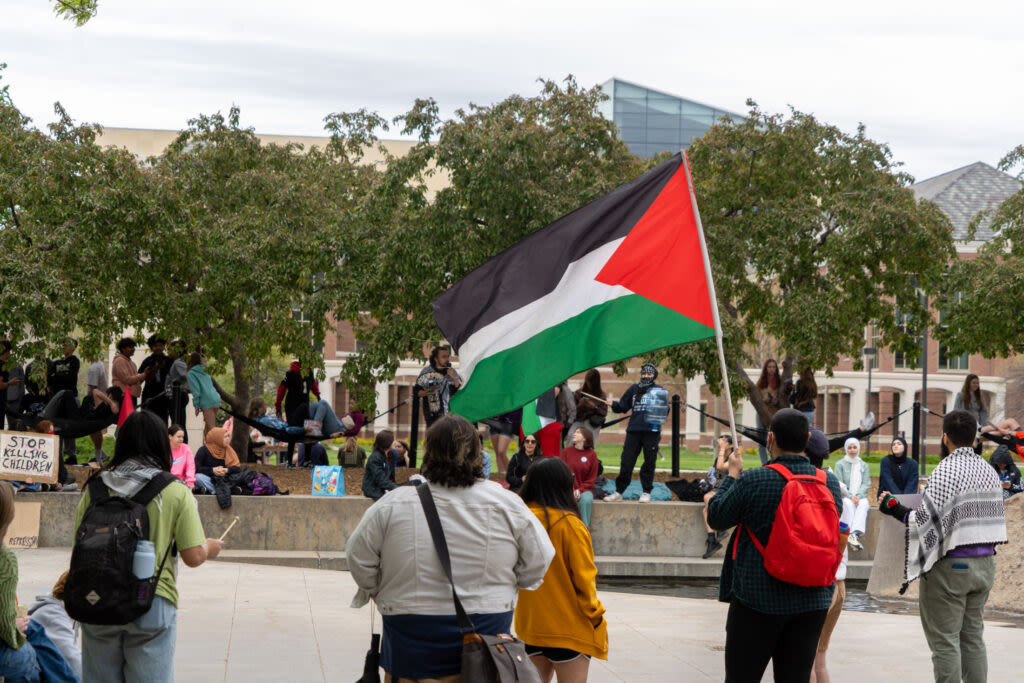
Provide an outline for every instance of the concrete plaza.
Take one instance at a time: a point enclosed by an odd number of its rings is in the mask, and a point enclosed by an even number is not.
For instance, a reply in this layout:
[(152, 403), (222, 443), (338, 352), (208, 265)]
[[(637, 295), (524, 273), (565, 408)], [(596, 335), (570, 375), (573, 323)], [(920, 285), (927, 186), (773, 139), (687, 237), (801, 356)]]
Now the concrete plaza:
[[(369, 639), (369, 610), (347, 607), (356, 588), (348, 572), (245, 564), (217, 561), (194, 570), (179, 566), (181, 592), (175, 671), (178, 681), (355, 681), (360, 675)], [(724, 676), (723, 655), (726, 606), (715, 601), (602, 592), (600, 596), (608, 611), (610, 660), (592, 662), (590, 682), (721, 681)], [(844, 611), (833, 637), (829, 658), (832, 681), (859, 683), (870, 677), (911, 682), (932, 680), (930, 658), (917, 617)], [(47, 593), (71, 557), (68, 549), (16, 550), (20, 568), (18, 596), (21, 604), (30, 603), (36, 594)], [(1017, 651), (1022, 641), (1018, 627), (991, 620), (986, 625), (991, 681), (1019, 681), (1020, 677)]]

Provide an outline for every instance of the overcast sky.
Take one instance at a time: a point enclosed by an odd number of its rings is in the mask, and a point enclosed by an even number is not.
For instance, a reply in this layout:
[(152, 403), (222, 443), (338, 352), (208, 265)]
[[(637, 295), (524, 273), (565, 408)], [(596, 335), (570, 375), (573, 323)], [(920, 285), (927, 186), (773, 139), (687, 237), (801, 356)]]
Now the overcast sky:
[(869, 0), (856, 3), (687, 1), (547, 2), (376, 2), (229, 0), (100, 0), (99, 15), (81, 29), (52, 15), (52, 0), (0, 0), (0, 60), (9, 63), (4, 76), (16, 104), (40, 126), (52, 120), (52, 102), (59, 100), (76, 119), (112, 127), (181, 128), (189, 117), (240, 105), (244, 123), (263, 133), (319, 135), (325, 114), (364, 107), (391, 117), (408, 109), (415, 97), (435, 97), (446, 114), (470, 102), (491, 103), (513, 93), (536, 94), (538, 76), (559, 79), (571, 73), (583, 84), (598, 84), (613, 76), (743, 114), (748, 97), (770, 112), (792, 106), (851, 132), (862, 121), (870, 137), (888, 143), (895, 157), (918, 181), (979, 160), (995, 165), (1006, 152), (1024, 142), (1024, 2)]

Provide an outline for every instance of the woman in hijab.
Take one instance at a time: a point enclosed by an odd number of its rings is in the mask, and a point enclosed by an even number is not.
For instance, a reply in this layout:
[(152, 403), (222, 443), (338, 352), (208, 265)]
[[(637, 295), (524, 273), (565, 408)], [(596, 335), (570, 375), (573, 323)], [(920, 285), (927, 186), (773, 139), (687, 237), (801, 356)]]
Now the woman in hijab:
[(241, 469), (239, 458), (230, 445), (230, 435), (222, 428), (209, 429), (205, 438), (205, 445), (199, 449), (195, 456), (196, 485), (209, 493), (215, 493), (214, 478), (240, 473)]
[(860, 539), (866, 529), (867, 516), (869, 509), (867, 494), (871, 481), (868, 465), (860, 457), (860, 443), (858, 439), (851, 437), (845, 443), (846, 456), (838, 461), (835, 466), (835, 474), (839, 480), (843, 497), (843, 512), (841, 521), (848, 522), (851, 530), (848, 545), (855, 550), (861, 550), (863, 546)]
[(918, 493), (919, 478), (917, 461), (908, 458), (908, 450), (906, 440), (901, 436), (896, 436), (892, 441), (889, 454), (881, 459), (879, 491), (887, 491), (894, 494), (914, 494)]

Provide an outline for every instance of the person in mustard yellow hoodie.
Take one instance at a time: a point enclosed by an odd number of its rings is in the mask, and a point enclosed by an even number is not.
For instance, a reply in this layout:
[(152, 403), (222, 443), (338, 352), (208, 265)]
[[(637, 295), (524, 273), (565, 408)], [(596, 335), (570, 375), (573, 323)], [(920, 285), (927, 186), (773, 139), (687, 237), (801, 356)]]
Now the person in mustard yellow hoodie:
[(530, 465), (520, 494), (548, 532), (555, 554), (539, 589), (532, 591), (520, 590), (514, 617), (515, 634), (526, 644), (526, 650), (546, 683), (556, 674), (558, 683), (582, 683), (586, 681), (591, 657), (607, 660), (608, 642), (605, 609), (597, 597), (596, 574), (591, 536), (581, 519), (573, 491), (573, 473), (560, 458), (548, 458)]

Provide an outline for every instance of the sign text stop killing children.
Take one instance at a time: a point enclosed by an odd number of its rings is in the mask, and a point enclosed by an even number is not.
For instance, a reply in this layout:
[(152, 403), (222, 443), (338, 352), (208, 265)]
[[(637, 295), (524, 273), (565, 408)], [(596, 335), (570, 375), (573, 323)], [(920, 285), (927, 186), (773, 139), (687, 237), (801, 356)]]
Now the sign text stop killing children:
[(0, 431), (0, 479), (24, 481), (29, 480), (35, 483), (56, 483), (58, 464), (56, 458), (59, 451), (59, 439), (55, 435), (26, 432)]

